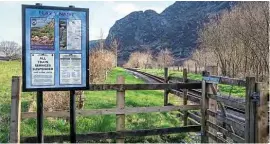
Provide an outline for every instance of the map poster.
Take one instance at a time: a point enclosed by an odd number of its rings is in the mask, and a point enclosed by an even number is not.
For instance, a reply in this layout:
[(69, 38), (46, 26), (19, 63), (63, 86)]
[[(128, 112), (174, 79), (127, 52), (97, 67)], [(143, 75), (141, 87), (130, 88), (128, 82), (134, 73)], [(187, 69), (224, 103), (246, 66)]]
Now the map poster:
[(52, 18), (48, 18), (32, 17), (31, 20), (31, 49), (34, 50), (54, 50), (54, 31), (55, 33), (54, 24), (54, 19)]
[(81, 74), (82, 73), (81, 68), (81, 54), (60, 54), (60, 85), (73, 84), (80, 84), (82, 83), (82, 79)]
[(67, 23), (67, 50), (81, 50), (81, 28), (82, 30), (81, 24), (81, 20), (69, 20)]
[(31, 76), (32, 82), (30, 83), (34, 86), (47, 85), (47, 86), (54, 85), (54, 54), (31, 54)]
[(60, 45), (59, 43), (60, 49), (61, 50), (67, 50), (67, 19), (59, 19), (59, 39)]

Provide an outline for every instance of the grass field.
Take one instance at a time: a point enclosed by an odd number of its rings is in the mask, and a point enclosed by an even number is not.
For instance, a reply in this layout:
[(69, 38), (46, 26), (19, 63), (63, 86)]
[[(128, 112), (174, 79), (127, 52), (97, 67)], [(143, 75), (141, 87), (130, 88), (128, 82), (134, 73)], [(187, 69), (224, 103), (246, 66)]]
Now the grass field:
[[(0, 60), (0, 143), (3, 142), (7, 142), (8, 140), (9, 127), (10, 117), (10, 112), (11, 92), (11, 82), (12, 76), (17, 76), (21, 75), (21, 63), (17, 61), (7, 61), (9, 62), (3, 61), (2, 63)], [(33, 98), (34, 94), (35, 93), (22, 93), (22, 111), (25, 111), (29, 104), (29, 101)]]
[[(1, 72), (0, 77), (0, 118), (1, 122), (0, 126), (0, 142), (8, 142), (9, 132), (10, 110), (11, 77), (17, 75), (21, 75), (21, 66), (20, 62), (13, 61), (11, 62), (0, 62), (0, 68)], [(152, 113), (128, 115), (126, 117), (126, 129), (129, 130), (153, 128), (173, 127), (183, 125), (176, 116), (176, 112), (171, 112), (169, 113)], [(77, 133), (101, 132), (110, 131), (115, 131), (116, 127), (116, 115), (106, 115), (104, 116), (77, 117)], [(126, 91), (126, 107), (151, 106), (163, 106), (163, 91)], [(108, 91), (94, 92), (86, 91), (85, 94), (86, 97), (84, 109), (91, 109), (112, 108), (116, 107), (116, 91)], [(55, 119), (44, 119), (44, 134), (47, 135), (69, 134), (69, 123), (67, 120), (59, 118)], [(186, 142), (195, 142), (185, 134), (174, 134), (176, 135), (158, 136), (139, 137), (133, 138), (127, 138), (126, 142), (182, 142), (184, 138)], [(115, 83), (117, 75), (121, 75), (125, 76), (126, 83), (143, 83), (143, 81), (136, 78), (122, 69), (120, 68), (115, 68), (109, 75), (105, 83)], [(36, 119), (24, 119), (21, 124), (21, 136), (36, 136)], [(22, 111), (26, 111), (31, 100), (35, 99), (35, 93), (22, 93)], [(170, 101), (173, 103), (179, 103), (179, 100), (174, 97), (170, 97)]]
[[(244, 97), (245, 95), (245, 89), (244, 87), (234, 86), (227, 85), (221, 84), (219, 84), (219, 90), (221, 94), (229, 95), (237, 97)], [(162, 77), (164, 77), (164, 70), (162, 69), (141, 69), (141, 71), (145, 72)], [(188, 73), (188, 79), (198, 80), (202, 80), (202, 75), (200, 74)], [(169, 70), (169, 74), (170, 76), (179, 77), (183, 77), (183, 72), (175, 70)]]

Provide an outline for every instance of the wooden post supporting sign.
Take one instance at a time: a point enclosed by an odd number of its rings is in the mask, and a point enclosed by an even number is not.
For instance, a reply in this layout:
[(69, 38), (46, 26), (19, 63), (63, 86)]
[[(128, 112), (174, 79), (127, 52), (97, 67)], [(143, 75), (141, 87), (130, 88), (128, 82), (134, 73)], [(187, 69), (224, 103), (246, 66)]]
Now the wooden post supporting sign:
[(44, 143), (43, 128), (43, 91), (37, 91), (37, 142), (40, 143)]
[(76, 103), (75, 94), (75, 90), (71, 90), (70, 93), (70, 142), (72, 143), (76, 143)]

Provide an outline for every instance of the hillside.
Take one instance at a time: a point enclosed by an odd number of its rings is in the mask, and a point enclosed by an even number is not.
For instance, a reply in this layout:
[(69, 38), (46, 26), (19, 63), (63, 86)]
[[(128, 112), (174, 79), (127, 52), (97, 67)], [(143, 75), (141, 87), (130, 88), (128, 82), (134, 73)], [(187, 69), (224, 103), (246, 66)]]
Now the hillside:
[(130, 53), (136, 50), (143, 50), (150, 47), (155, 54), (161, 49), (166, 47), (170, 49), (177, 58), (181, 58), (188, 57), (197, 45), (198, 31), (207, 20), (210, 15), (214, 15), (219, 13), (226, 9), (230, 9), (236, 2), (213, 2), (209, 1), (205, 2), (201, 2), (189, 1), (191, 2), (178, 1), (164, 10), (163, 12), (159, 14), (152, 10), (141, 11), (137, 11), (133, 12), (121, 19), (116, 21), (114, 25), (110, 29), (109, 33), (106, 39), (106, 43), (109, 44), (112, 39), (115, 38), (119, 39), (121, 46), (120, 61), (124, 61), (128, 59)]

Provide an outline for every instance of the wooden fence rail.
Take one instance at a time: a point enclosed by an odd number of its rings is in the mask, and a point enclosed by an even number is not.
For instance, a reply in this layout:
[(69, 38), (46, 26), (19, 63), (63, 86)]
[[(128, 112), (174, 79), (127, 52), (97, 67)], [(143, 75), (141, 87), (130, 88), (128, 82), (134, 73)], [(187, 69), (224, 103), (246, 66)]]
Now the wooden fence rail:
[(223, 133), (225, 135), (231, 138), (236, 142), (240, 143), (244, 143), (245, 141), (246, 140), (241, 137), (233, 133), (228, 131), (228, 130), (221, 127), (209, 121), (208, 120), (206, 125), (218, 130), (219, 131)]
[[(146, 107), (125, 107), (124, 109), (120, 108), (105, 109), (101, 109), (83, 110), (77, 110), (76, 113), (77, 116), (83, 116), (102, 115), (121, 114), (125, 114), (126, 115), (131, 114), (144, 113), (161, 112), (165, 112), (181, 110), (195, 110), (200, 108), (200, 105), (186, 105), (184, 106), (164, 106)], [(44, 112), (44, 117), (69, 117), (69, 111), (56, 111), (54, 112)], [(22, 119), (29, 118), (36, 118), (36, 112), (22, 112), (21, 115)]]
[(185, 84), (181, 83), (168, 83), (170, 84), (164, 83), (165, 84), (160, 83), (144, 84), (90, 84), (89, 91), (97, 91), (114, 90), (122, 91), (127, 90), (156, 90), (173, 89), (201, 89), (201, 84), (200, 82), (196, 82), (194, 83), (189, 83)]
[(207, 97), (223, 103), (226, 105), (229, 105), (234, 108), (244, 111), (245, 109), (245, 102), (234, 101), (234, 100), (223, 97), (218, 95), (213, 94), (209, 94), (206, 96), (209, 96)]
[[(127, 137), (142, 136), (160, 135), (167, 134), (183, 133), (188, 132), (199, 132), (201, 127), (198, 125), (191, 125), (182, 127), (164, 128), (153, 129), (133, 130), (128, 130), (116, 132), (117, 131), (111, 132), (100, 132), (85, 134), (77, 134), (77, 142), (86, 142), (90, 140), (109, 139), (115, 139), (120, 138), (123, 136)], [(44, 139), (47, 142), (60, 142), (69, 141), (69, 135), (57, 135), (55, 136), (45, 136)], [(36, 137), (28, 137), (22, 139), (22, 142), (34, 142), (36, 141)]]
[[(101, 139), (116, 138), (116, 143), (123, 143), (126, 136), (144, 136), (162, 134), (168, 134), (186, 132), (199, 132), (201, 127), (198, 125), (171, 128), (140, 130), (129, 131), (131, 130), (125, 130), (125, 115), (130, 114), (144, 113), (157, 112), (165, 112), (182, 110), (183, 111), (192, 110), (196, 110), (200, 109), (201, 105), (192, 105), (170, 106), (165, 106), (143, 107), (125, 107), (125, 90), (157, 90), (182, 89), (201, 89), (201, 83), (190, 83), (184, 84), (180, 83), (148, 84), (124, 84), (124, 77), (117, 77), (117, 84), (91, 84), (89, 90), (89, 91), (112, 90), (117, 90), (116, 98), (117, 96), (116, 102), (117, 106), (116, 108), (106, 109), (79, 110), (76, 111), (76, 116), (108, 115), (111, 114), (116, 115), (116, 130), (117, 131), (113, 132), (82, 134), (77, 135), (76, 141), (82, 141), (87, 142), (87, 140), (96, 139)], [(20, 142), (20, 134), (19, 130), (20, 118), (18, 119), (19, 114), (21, 114), (22, 119), (29, 118), (36, 118), (36, 112), (21, 112), (17, 110), (17, 111), (12, 112), (12, 119), (17, 118), (14, 122), (18, 125), (11, 125), (12, 130), (11, 131), (12, 133), (17, 132), (18, 137), (11, 142)], [(12, 93), (14, 96), (11, 97), (13, 98), (12, 105), (13, 105), (12, 110), (15, 108), (19, 109), (21, 105), (18, 105), (20, 97), (20, 93), (16, 87), (21, 87), (20, 81), (20, 77), (17, 79), (14, 78)], [(45, 136), (44, 138), (45, 142), (62, 142), (70, 139), (70, 136), (65, 135), (57, 136)], [(70, 111), (56, 111), (54, 112), (44, 112), (44, 117), (70, 117)], [(36, 142), (37, 138), (35, 137), (26, 137), (22, 138), (22, 142)]]
[(212, 75), (208, 77), (211, 78), (215, 78), (219, 80), (218, 83), (220, 84), (224, 84), (238, 86), (246, 87), (246, 81), (242, 79), (231, 78), (227, 77), (217, 76)]

